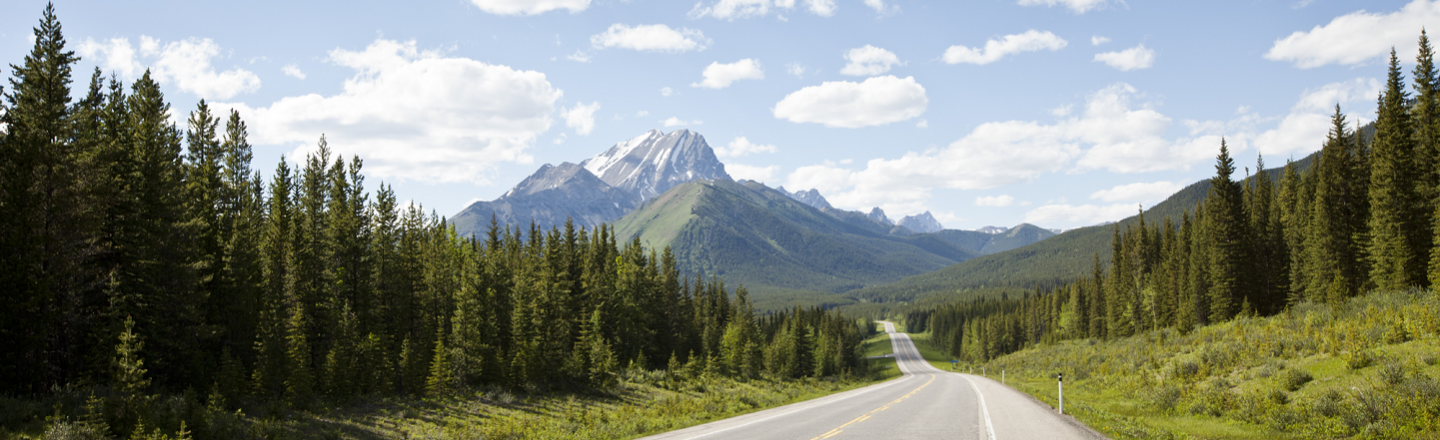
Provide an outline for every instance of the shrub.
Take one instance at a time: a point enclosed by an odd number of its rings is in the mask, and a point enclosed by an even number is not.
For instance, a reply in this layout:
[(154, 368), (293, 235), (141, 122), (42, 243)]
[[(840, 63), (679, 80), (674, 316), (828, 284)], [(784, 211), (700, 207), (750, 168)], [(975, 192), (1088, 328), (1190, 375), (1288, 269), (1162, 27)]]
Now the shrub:
[(1405, 371), (1404, 367), (1400, 362), (1392, 361), (1387, 363), (1380, 368), (1379, 375), (1380, 379), (1385, 383), (1392, 386), (1400, 384), (1405, 378)]
[(1375, 359), (1373, 354), (1368, 350), (1355, 350), (1349, 354), (1346, 360), (1347, 367), (1351, 370), (1358, 370), (1372, 365)]
[(1280, 377), (1282, 388), (1288, 391), (1294, 392), (1298, 390), (1306, 384), (1314, 379), (1308, 372), (1298, 369), (1287, 369)]

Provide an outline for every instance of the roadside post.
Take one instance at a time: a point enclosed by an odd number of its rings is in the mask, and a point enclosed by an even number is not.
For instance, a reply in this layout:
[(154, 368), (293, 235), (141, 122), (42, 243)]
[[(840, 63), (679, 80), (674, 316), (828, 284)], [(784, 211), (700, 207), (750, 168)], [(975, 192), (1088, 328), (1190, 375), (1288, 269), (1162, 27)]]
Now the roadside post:
[(958, 360), (952, 359), (950, 362), (952, 371), (955, 371), (956, 367), (958, 363)]
[(1058, 409), (1059, 414), (1063, 414), (1063, 373), (1057, 373), (1058, 387), (1058, 400), (1059, 404)]
[(1006, 378), (1006, 370), (1002, 368), (1002, 385), (1005, 385), (1006, 383), (1005, 376)]

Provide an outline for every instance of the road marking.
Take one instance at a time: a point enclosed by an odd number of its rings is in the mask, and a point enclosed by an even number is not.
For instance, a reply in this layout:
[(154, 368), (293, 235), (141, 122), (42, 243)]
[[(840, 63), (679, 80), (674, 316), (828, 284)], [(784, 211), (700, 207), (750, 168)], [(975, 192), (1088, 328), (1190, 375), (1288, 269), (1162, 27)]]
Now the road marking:
[(687, 438), (686, 440), (691, 440), (705, 437), (722, 432), (743, 427), (773, 419), (790, 415), (795, 413), (845, 400), (872, 392), (891, 387), (917, 376), (909, 375), (901, 378), (895, 381), (880, 385), (876, 388), (826, 402), (822, 402), (814, 405), (781, 414), (776, 415), (738, 425)]
[(842, 429), (859, 422), (869, 419), (871, 415), (887, 409), (892, 405), (899, 403), (905, 399), (910, 397), (934, 382), (938, 375), (932, 375), (931, 379), (916, 389), (907, 394), (876, 409), (866, 413), (832, 430), (811, 439), (812, 440), (818, 440), (827, 439), (840, 433)]
[(976, 393), (980, 404), (980, 408), (982, 412), (986, 430), (989, 440), (995, 440), (995, 436), (990, 416), (982, 393), (974, 381), (964, 375), (962, 375), (972, 386)]

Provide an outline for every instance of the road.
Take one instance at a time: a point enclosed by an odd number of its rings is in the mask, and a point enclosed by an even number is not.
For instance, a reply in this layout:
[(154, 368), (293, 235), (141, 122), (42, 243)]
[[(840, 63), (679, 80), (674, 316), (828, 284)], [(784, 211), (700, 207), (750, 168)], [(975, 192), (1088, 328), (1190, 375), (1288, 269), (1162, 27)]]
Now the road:
[(907, 334), (896, 332), (892, 323), (883, 322), (891, 339), (902, 376), (876, 385), (644, 438), (656, 440), (705, 439), (785, 440), (897, 439), (955, 438), (989, 440), (1030, 439), (1101, 439), (1105, 438), (1067, 416), (1058, 415), (1052, 408), (986, 377), (940, 370), (925, 362)]

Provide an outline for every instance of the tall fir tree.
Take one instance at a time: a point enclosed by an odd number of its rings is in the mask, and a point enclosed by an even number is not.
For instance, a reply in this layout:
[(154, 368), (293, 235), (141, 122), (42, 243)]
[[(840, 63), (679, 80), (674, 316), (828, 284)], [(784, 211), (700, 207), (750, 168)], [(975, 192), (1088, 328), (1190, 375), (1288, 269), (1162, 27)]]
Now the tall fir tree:
[(1229, 319), (1239, 312), (1244, 299), (1245, 273), (1251, 261), (1248, 257), (1248, 240), (1241, 183), (1232, 178), (1235, 171), (1234, 162), (1230, 155), (1226, 142), (1222, 140), (1220, 152), (1216, 160), (1216, 176), (1211, 179), (1211, 188), (1205, 204), (1207, 219), (1208, 238), (1212, 244), (1209, 249), (1208, 274), (1209, 282), (1207, 300), (1209, 307), (1209, 322), (1221, 322)]
[(1430, 228), (1422, 221), (1429, 212), (1422, 212), (1423, 206), (1416, 191), (1419, 182), (1412, 120), (1408, 106), (1409, 96), (1403, 84), (1403, 74), (1394, 50), (1392, 48), (1385, 90), (1380, 95), (1374, 140), (1371, 149), (1369, 199), (1370, 205), (1368, 254), (1371, 264), (1369, 280), (1378, 289), (1395, 290), (1424, 284), (1424, 264), (1429, 255), (1421, 251), (1429, 247), (1428, 237)]

